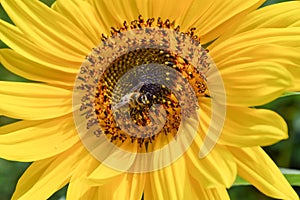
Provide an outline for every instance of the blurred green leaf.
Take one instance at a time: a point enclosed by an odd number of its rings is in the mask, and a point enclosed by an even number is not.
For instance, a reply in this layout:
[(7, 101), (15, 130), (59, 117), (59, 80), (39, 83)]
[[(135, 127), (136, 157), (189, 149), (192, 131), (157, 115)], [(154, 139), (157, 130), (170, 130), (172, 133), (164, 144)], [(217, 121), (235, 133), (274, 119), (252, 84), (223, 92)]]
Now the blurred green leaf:
[(274, 4), (283, 2), (292, 1), (294, 0), (268, 0), (260, 7), (262, 7)]
[(6, 160), (0, 158), (0, 199), (2, 200), (6, 200), (10, 199), (15, 187), (17, 181), (29, 165), (31, 163), (26, 163), (10, 161)]
[(287, 179), (291, 185), (296, 186), (300, 186), (300, 170), (291, 169), (285, 168), (281, 168), (281, 170), (284, 175)]
[(242, 178), (238, 176), (237, 176), (235, 181), (233, 185), (234, 186), (240, 186), (247, 185), (251, 185), (251, 184)]
[(300, 92), (287, 92), (283, 94), (280, 98), (286, 97), (289, 96), (300, 95)]
[(12, 24), (14, 23), (12, 21), (4, 10), (1, 4), (0, 5), (0, 19), (4, 19), (3, 20), (8, 22)]
[(51, 6), (55, 1), (56, 0), (39, 0), (49, 6)]
[[(300, 170), (291, 169), (285, 168), (280, 168), (281, 171), (288, 181), (292, 186), (300, 186)], [(238, 186), (251, 185), (251, 184), (242, 178), (238, 176), (237, 177), (233, 185), (234, 186)]]
[(5, 68), (4, 67), (1, 63), (0, 66), (0, 81), (11, 81), (26, 82), (33, 82), (29, 80), (15, 74), (9, 71)]

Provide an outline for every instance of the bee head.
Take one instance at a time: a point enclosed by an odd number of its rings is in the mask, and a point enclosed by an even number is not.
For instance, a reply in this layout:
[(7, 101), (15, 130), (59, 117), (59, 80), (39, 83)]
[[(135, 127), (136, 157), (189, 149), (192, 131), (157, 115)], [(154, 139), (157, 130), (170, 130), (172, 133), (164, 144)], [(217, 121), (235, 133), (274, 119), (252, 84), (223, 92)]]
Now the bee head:
[(147, 92), (147, 93), (144, 94), (140, 93), (142, 94), (138, 97), (137, 102), (140, 103), (138, 104), (142, 106), (150, 104), (150, 100), (149, 97), (151, 94)]
[(115, 109), (118, 109), (126, 105), (130, 105), (131, 107), (135, 105), (136, 103), (135, 99), (140, 95), (140, 93), (134, 92), (132, 93), (130, 93), (125, 95), (120, 99), (119, 103), (115, 105)]

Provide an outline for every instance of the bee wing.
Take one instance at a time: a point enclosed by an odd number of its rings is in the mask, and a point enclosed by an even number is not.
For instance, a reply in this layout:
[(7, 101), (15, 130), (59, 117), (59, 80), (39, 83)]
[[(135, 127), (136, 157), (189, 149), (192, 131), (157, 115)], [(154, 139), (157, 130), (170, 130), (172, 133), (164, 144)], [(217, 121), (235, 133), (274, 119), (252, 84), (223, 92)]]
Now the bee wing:
[(131, 89), (131, 91), (140, 91), (140, 90), (145, 83), (146, 82), (139, 82), (138, 84)]
[(117, 103), (114, 107), (113, 105), (113, 109), (118, 109), (124, 106), (129, 104), (131, 102), (129, 101), (135, 100), (135, 98), (139, 96), (140, 93), (138, 92), (133, 92), (125, 95), (121, 98), (119, 103)]

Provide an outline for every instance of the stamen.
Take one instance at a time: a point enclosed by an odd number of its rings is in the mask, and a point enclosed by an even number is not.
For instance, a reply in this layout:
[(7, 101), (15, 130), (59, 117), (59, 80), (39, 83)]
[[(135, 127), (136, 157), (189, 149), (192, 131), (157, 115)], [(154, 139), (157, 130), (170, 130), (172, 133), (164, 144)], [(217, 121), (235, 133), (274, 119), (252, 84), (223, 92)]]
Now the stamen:
[[(97, 67), (101, 70), (95, 74), (102, 75), (93, 79), (97, 84), (93, 97), (87, 96), (93, 99), (92, 105), (95, 118), (90, 118), (87, 124), (87, 129), (91, 129), (96, 123), (100, 126), (100, 130), (93, 131), (98, 138), (102, 134), (113, 144), (121, 147), (123, 143), (132, 143), (148, 151), (154, 150), (163, 146), (172, 138), (176, 138), (183, 115), (190, 117), (188, 113), (195, 113), (197, 106), (187, 97), (193, 93), (191, 92), (187, 95), (183, 86), (182, 77), (191, 87), (199, 101), (201, 97), (209, 97), (205, 76), (200, 70), (189, 62), (194, 59), (194, 52), (184, 43), (189, 39), (191, 40), (190, 44), (199, 49), (196, 62), (201, 64), (204, 69), (208, 69), (210, 63), (206, 62), (207, 56), (203, 50), (199, 47), (200, 39), (195, 33), (196, 29), (192, 27), (186, 32), (180, 32), (180, 26), (176, 26), (174, 21), (153, 18), (145, 19), (139, 14), (138, 19), (130, 22), (124, 21), (121, 27), (111, 27), (111, 36), (106, 36), (102, 33), (102, 46), (94, 48), (92, 53), (86, 57), (88, 63), (81, 68), (82, 74), (87, 73), (93, 77), (92, 69), (87, 70), (88, 67), (92, 68)], [(148, 82), (144, 82), (140, 85), (130, 80), (138, 80), (138, 77), (132, 77), (118, 88), (118, 83), (125, 75), (138, 66), (149, 66), (144, 70), (144, 75), (159, 73), (159, 70), (153, 68), (152, 65), (156, 65), (163, 66), (174, 71), (164, 71), (160, 79), (161, 83)], [(159, 34), (151, 34), (157, 29), (162, 30), (170, 29), (179, 36), (174, 38), (174, 42), (178, 52), (169, 50), (169, 42), (170, 38), (167, 31), (155, 32)], [(143, 33), (136, 39), (130, 36), (124, 38), (120, 44), (114, 45), (114, 37), (121, 37), (128, 32), (137, 31), (137, 35)], [(164, 125), (157, 131), (157, 126), (153, 126), (153, 121)], [(82, 112), (88, 107), (83, 98), (82, 101)], [(180, 99), (184, 98), (185, 104), (187, 105), (183, 111)], [(165, 115), (157, 109), (159, 104), (165, 111)], [(132, 50), (126, 50), (125, 54), (118, 53), (129, 47), (133, 47)], [(189, 53), (184, 57), (179, 55), (180, 51)], [(105, 52), (113, 52), (112, 56), (105, 57)], [(156, 140), (162, 140), (161, 145), (154, 145)], [(157, 46), (144, 48), (146, 44), (153, 44)], [(86, 80), (85, 76), (81, 76), (77, 79)], [(140, 131), (139, 127), (143, 127), (145, 131)], [(134, 88), (127, 91), (126, 88)], [(173, 88), (178, 93), (174, 93)], [(133, 72), (132, 76), (136, 76)], [(128, 112), (124, 111), (128, 108)]]
[[(187, 60), (180, 57), (171, 52), (167, 52), (159, 49), (139, 49), (128, 53), (116, 59), (105, 72), (102, 79), (99, 82), (95, 100), (95, 113), (97, 114), (100, 126), (105, 130), (104, 133), (109, 137), (111, 142), (118, 143), (119, 138), (122, 138), (122, 143), (129, 139), (133, 143), (137, 142), (139, 147), (150, 144), (161, 134), (168, 135), (169, 133), (174, 137), (175, 137), (179, 127), (181, 115), (181, 110), (177, 99), (165, 85), (151, 84), (146, 84), (141, 86), (140, 89), (126, 96), (119, 95), (117, 99), (113, 99), (111, 95), (118, 80), (128, 71), (136, 66), (152, 63), (159, 63), (173, 68), (182, 74), (185, 74), (185, 78), (189, 81), (199, 96), (204, 96), (207, 92), (207, 88), (201, 74), (194, 67), (189, 64)], [(123, 98), (125, 105), (129, 105), (130, 109), (130, 115), (121, 123), (128, 124), (131, 119), (137, 126), (147, 126), (151, 123), (151, 119), (149, 117), (149, 112), (152, 105), (157, 104), (163, 105), (167, 113), (167, 122), (159, 134), (151, 136), (149, 135), (141, 139), (142, 135), (136, 135), (135, 137), (131, 137), (119, 127), (115, 123), (115, 122), (111, 105), (116, 102)], [(174, 82), (174, 85), (179, 83), (169, 76), (173, 75), (168, 72), (167, 71), (165, 80)], [(132, 129), (129, 125), (125, 127), (129, 130)], [(148, 74), (152, 72), (144, 72)]]
[[(167, 19), (164, 22), (159, 16), (155, 21), (155, 18), (149, 18), (146, 20), (145, 21), (141, 14), (138, 16), (138, 20), (134, 20), (130, 22), (130, 26), (129, 27), (127, 21), (124, 21), (122, 26), (118, 28), (114, 27), (111, 27), (112, 31), (111, 32), (111, 36), (113, 36), (124, 31), (126, 31), (130, 29), (144, 28), (147, 27), (155, 27), (160, 28), (173, 29), (177, 32), (180, 32), (180, 27), (178, 24), (175, 29), (175, 20), (171, 22), (169, 21), (171, 20)], [(194, 34), (196, 29), (195, 27), (192, 27), (186, 32), (183, 33), (190, 37), (194, 40), (200, 43), (200, 38)], [(103, 33), (102, 36), (101, 40), (104, 41), (108, 39)], [(156, 20), (156, 25), (154, 25), (154, 23)]]

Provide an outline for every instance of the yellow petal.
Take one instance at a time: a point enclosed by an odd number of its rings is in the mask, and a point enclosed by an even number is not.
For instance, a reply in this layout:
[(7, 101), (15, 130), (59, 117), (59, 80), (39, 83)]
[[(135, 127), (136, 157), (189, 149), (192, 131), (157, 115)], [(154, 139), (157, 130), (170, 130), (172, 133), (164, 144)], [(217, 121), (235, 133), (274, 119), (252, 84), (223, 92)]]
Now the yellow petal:
[(182, 30), (185, 31), (192, 27), (197, 27), (197, 33), (201, 38), (203, 43), (206, 43), (216, 38), (233, 24), (240, 20), (244, 15), (257, 8), (265, 1), (261, 0), (253, 0), (245, 2), (235, 1), (221, 1), (217, 0), (213, 1), (206, 0), (198, 1), (188, 0), (184, 1), (166, 0), (146, 0), (142, 1), (130, 0), (101, 1), (93, 0), (89, 0), (97, 9), (99, 15), (104, 22), (106, 22), (106, 29), (109, 30), (111, 26), (116, 27), (120, 26), (125, 19), (128, 22), (137, 19), (140, 13), (146, 20), (153, 17), (157, 19), (159, 16), (163, 21), (168, 19), (171, 21), (175, 20), (176, 24), (180, 25)]
[[(82, 162), (81, 163), (77, 165), (71, 178), (69, 184), (67, 192), (67, 199), (75, 200), (78, 199), (82, 199), (87, 198), (87, 193), (93, 193), (88, 195), (90, 196), (88, 197), (94, 197), (95, 200), (97, 198), (94, 196), (98, 196), (98, 187), (94, 187), (89, 184), (86, 180), (87, 176), (89, 176), (92, 171), (96, 170), (94, 169), (100, 165), (100, 162), (90, 155), (88, 155), (83, 158), (81, 158)], [(91, 192), (92, 189), (95, 192)], [(95, 191), (96, 188), (96, 193)]]
[[(220, 107), (216, 107), (217, 103), (216, 102), (212, 102), (210, 98), (208, 98), (204, 97), (199, 100), (200, 112), (200, 119), (198, 133), (201, 138), (206, 138), (206, 142), (210, 142), (205, 145), (205, 150), (210, 150), (218, 140), (222, 131), (226, 116), (226, 106)], [(202, 153), (205, 154), (205, 152)], [(200, 140), (199, 143), (200, 145)]]
[[(136, 154), (132, 153), (128, 156), (124, 154), (124, 151), (120, 152), (114, 151), (102, 162), (104, 163), (99, 166), (89, 175), (87, 179), (88, 183), (92, 186), (100, 186), (99, 191), (99, 195), (100, 199), (119, 199), (125, 196), (125, 199), (137, 199), (141, 198), (144, 186), (144, 178), (143, 174), (127, 174), (126, 170), (133, 166), (135, 160)], [(119, 171), (112, 168), (110, 166), (110, 164), (114, 165), (117, 164), (125, 171)], [(132, 147), (128, 153), (133, 151), (137, 147)], [(112, 193), (111, 191), (117, 191)], [(116, 184), (118, 186), (116, 189)]]
[[(227, 105), (234, 105), (253, 106), (262, 105), (267, 103), (279, 97), (292, 86), (292, 78), (288, 70), (279, 65), (277, 65), (271, 62), (260, 62), (260, 61), (251, 63), (245, 62), (245, 63), (237, 61), (234, 65), (222, 68), (220, 71), (224, 84), (226, 92)], [(212, 75), (208, 76), (209, 81), (214, 82), (215, 74), (210, 74)]]
[(195, 141), (188, 150), (186, 154), (187, 165), (189, 166), (189, 172), (192, 177), (197, 180), (201, 182), (204, 188), (221, 187), (230, 187), (235, 180), (236, 172), (236, 165), (233, 160), (233, 158), (231, 154), (226, 148), (221, 146), (217, 144), (209, 154), (205, 157), (201, 159), (199, 157), (200, 149), (202, 146), (202, 142), (199, 136), (195, 136)]
[[(183, 31), (187, 31), (190, 27), (195, 27), (197, 28), (195, 32), (201, 39), (202, 44), (210, 42), (218, 37), (227, 29), (233, 24), (238, 22), (240, 19), (251, 11), (259, 7), (264, 1), (260, 0), (243, 1), (243, 2), (234, 0), (222, 1), (218, 0), (210, 1), (212, 0), (192, 1), (178, 1), (174, 0), (166, 1), (156, 0), (158, 1), (149, 1), (148, 8), (150, 16), (158, 17), (162, 17), (164, 19), (169, 18), (171, 21), (174, 20), (180, 25)], [(143, 4), (142, 2), (138, 1), (138, 3)]]
[(49, 157), (54, 156), (68, 149), (72, 146), (79, 141), (73, 122), (73, 119), (71, 115), (62, 117), (50, 120), (36, 121), (22, 121), (0, 127), (0, 146), (1, 156), (6, 159), (11, 160), (23, 161), (28, 162), (44, 159)]
[[(188, 9), (192, 6), (193, 0), (180, 1), (168, 0), (150, 0), (148, 1), (135, 1), (137, 5), (138, 9), (140, 13), (141, 14), (147, 18), (151, 18), (153, 17), (157, 19), (160, 17), (163, 21), (169, 19), (171, 22), (175, 20), (176, 24), (181, 26), (182, 28), (187, 29), (187, 27), (182, 27), (182, 23), (185, 17), (188, 13)], [(207, 2), (203, 3), (203, 7), (207, 7), (206, 3)], [(197, 9), (201, 9), (200, 5)]]
[(252, 147), (250, 148), (230, 148), (230, 150), (234, 156), (236, 162), (238, 166), (238, 174), (260, 190), (260, 191), (269, 196), (277, 199), (294, 200), (298, 200), (299, 198), (296, 193), (289, 184), (273, 161), (269, 157), (260, 147)]
[(71, 91), (66, 90), (58, 88), (37, 83), (32, 83), (10, 82), (0, 81), (0, 115), (3, 115), (14, 118), (28, 120), (35, 120), (48, 119), (57, 117), (65, 115), (72, 112), (72, 95)]
[(289, 2), (285, 2), (277, 4), (273, 4), (259, 9), (252, 12), (242, 19), (239, 24), (229, 30), (220, 37), (219, 42), (220, 42), (240, 33), (250, 31), (256, 29), (277, 28), (296, 27), (300, 27), (300, 14), (299, 16), (300, 8), (300, 2), (294, 1)]
[(119, 171), (113, 169), (102, 164), (89, 175), (87, 180), (91, 186), (96, 185), (94, 186), (99, 186), (99, 199), (106, 199), (141, 199), (144, 187), (145, 181), (145, 175), (136, 173), (126, 173)]
[(230, 198), (225, 187), (219, 187), (217, 188), (205, 189), (205, 195), (207, 200), (230, 200)]
[(197, 195), (197, 198), (192, 198), (195, 199), (212, 200), (230, 200), (228, 193), (225, 187), (208, 188), (204, 188), (201, 184), (202, 183), (192, 178), (191, 179), (191, 186), (189, 187), (193, 188), (193, 189)]
[(123, 174), (120, 179), (112, 181), (112, 182), (108, 184), (103, 185), (99, 186), (98, 199), (117, 200), (122, 199), (134, 200), (138, 200), (142, 198), (143, 191), (145, 182), (145, 175), (143, 174), (133, 173), (135, 174)]
[(36, 199), (47, 199), (55, 192), (68, 183), (69, 180), (77, 163), (79, 163), (81, 157), (86, 155), (87, 153), (84, 149), (81, 143), (78, 143), (67, 151), (55, 157), (52, 157), (47, 159), (34, 162), (25, 172), (21, 177), (18, 182), (16, 189), (13, 195), (12, 200), (23, 200), (32, 199), (33, 196)]
[[(111, 4), (121, 4), (122, 2), (117, 0), (115, 3), (115, 1), (95, 0), (88, 0), (96, 10), (101, 22), (102, 27), (100, 28), (103, 30), (103, 34), (108, 35), (110, 35), (111, 26), (116, 28), (121, 26), (124, 20), (126, 20), (126, 18), (122, 19), (122, 14), (124, 14), (122, 10), (119, 10), (119, 14), (118, 12), (117, 14), (112, 12), (111, 9), (114, 9), (114, 6), (110, 7)], [(132, 2), (127, 2), (129, 3), (124, 3), (124, 5), (127, 5), (126, 8), (130, 8), (130, 9), (134, 7), (134, 3), (133, 5)], [(129, 11), (126, 13), (131, 13), (130, 10), (126, 10)], [(129, 21), (127, 24), (129, 25)]]
[(207, 199), (210, 200), (210, 199), (217, 200), (230, 200), (229, 196), (225, 187), (220, 187), (218, 188), (206, 189)]
[(8, 70), (18, 75), (27, 79), (36, 81), (45, 82), (54, 85), (62, 86), (67, 88), (71, 88), (74, 84), (74, 80), (76, 75), (74, 70), (68, 71), (69, 69), (65, 67), (65, 71), (54, 69), (50, 66), (34, 62), (10, 49), (0, 49), (0, 61), (4, 66)]
[(289, 91), (300, 91), (300, 66), (296, 67), (288, 67), (289, 72), (292, 74), (293, 78), (293, 84), (291, 88), (290, 87)]
[(238, 45), (230, 46), (232, 47), (224, 49), (221, 51), (216, 51), (216, 49), (212, 50), (210, 54), (214, 59), (214, 61), (220, 69), (234, 65), (240, 63), (248, 63), (260, 61), (265, 61), (272, 62), (275, 64), (279, 64), (289, 69), (289, 67), (299, 67), (300, 62), (298, 58), (299, 54), (299, 48), (295, 47), (289, 47), (281, 45), (271, 44), (264, 44), (263, 42), (260, 44), (250, 46)]
[(40, 1), (7, 1), (3, 0), (2, 5), (9, 16), (13, 21), (16, 25), (27, 37), (30, 36), (30, 40), (38, 46), (42, 48), (46, 48), (51, 53), (59, 54), (63, 57), (68, 58), (71, 60), (80, 58), (88, 54), (93, 47), (93, 43), (82, 33), (80, 29), (73, 24), (68, 20), (56, 12), (51, 9)]
[[(238, 107), (226, 106), (226, 113), (222, 114), (217, 112), (216, 117), (212, 119), (212, 106), (205, 97), (201, 99), (200, 107), (202, 111), (200, 114), (200, 126), (201, 130), (199, 132), (202, 138), (206, 136), (212, 141), (216, 141), (220, 144), (225, 145), (240, 147), (255, 146), (264, 146), (272, 144), (288, 137), (287, 132), (287, 126), (284, 120), (281, 116), (274, 112), (269, 110), (261, 109), (256, 109), (245, 107)], [(221, 134), (219, 140), (216, 135), (208, 135), (208, 129), (212, 124), (212, 120), (217, 122), (217, 123), (221, 123), (225, 116), (224, 125), (221, 130)]]
[(149, 173), (149, 179), (147, 184), (150, 184), (151, 192), (154, 199), (183, 199), (183, 197), (186, 191), (185, 192), (185, 187), (187, 180), (189, 177), (187, 166), (184, 156), (183, 156), (169, 166), (166, 167), (157, 171), (152, 171), (154, 172)]
[(53, 51), (38, 46), (27, 38), (27, 36), (23, 33), (16, 27), (4, 21), (0, 20), (0, 39), (7, 45), (21, 55), (35, 62), (50, 66), (54, 69), (65, 71), (67, 67), (68, 69), (75, 73), (78, 71), (81, 64), (84, 59), (84, 56), (69, 58), (71, 59), (66, 59)]
[(220, 69), (233, 66), (239, 63), (252, 63), (265, 61), (267, 62), (274, 63), (274, 65), (279, 65), (285, 68), (289, 71), (293, 78), (293, 87), (288, 90), (295, 91), (299, 90), (300, 80), (300, 62), (299, 57), (300, 47), (291, 47), (279, 45), (269, 44), (262, 44), (264, 43), (248, 47), (244, 46), (235, 45), (225, 49), (221, 51), (217, 51), (213, 50), (211, 54), (214, 58), (215, 62)]
[(52, 6), (53, 9), (62, 15), (74, 24), (93, 42), (94, 46), (98, 46), (98, 45), (101, 41), (101, 34), (104, 33), (104, 27), (96, 12), (95, 8), (91, 6), (92, 5), (87, 2), (86, 2), (79, 0), (57, 0)]
[(203, 45), (204, 44), (214, 40), (222, 34), (227, 30), (230, 30), (232, 26), (240, 21), (245, 15), (259, 7), (265, 0), (253, 0), (249, 1), (229, 0), (225, 1), (219, 0), (213, 1), (194, 1), (189, 10), (187, 11), (188, 15), (183, 23), (183, 26), (190, 27), (196, 27), (197, 29), (195, 33), (200, 36)]
[(223, 130), (218, 143), (226, 145), (240, 147), (261, 146), (265, 146), (270, 145), (288, 137), (287, 132), (287, 126), (284, 120), (281, 116), (274, 112), (269, 110), (261, 109), (257, 109), (238, 107), (228, 107), (226, 119)]
[[(222, 51), (226, 52), (232, 50), (230, 49), (245, 48), (252, 47), (256, 45), (264, 45), (269, 44), (285, 46), (290, 47), (300, 47), (300, 27), (288, 27), (286, 28), (265, 28), (250, 30), (233, 36), (227, 39), (221, 38), (210, 45), (208, 48), (214, 60), (219, 60), (215, 57), (223, 56)], [(217, 64), (219, 63), (215, 61)]]
[(279, 4), (273, 4), (269, 6), (264, 7), (260, 9), (256, 10), (245, 17), (242, 21), (240, 25), (236, 27), (233, 33), (236, 34), (250, 30), (260, 28), (275, 28), (296, 27), (300, 27), (300, 18), (299, 14), (300, 10), (300, 2), (298, 1), (293, 1), (289, 2), (284, 2)]
[(84, 193), (81, 197), (77, 197), (73, 199), (67, 197), (68, 200), (70, 199), (71, 200), (76, 200), (76, 198), (79, 198), (81, 200), (85, 200), (98, 199), (99, 195), (99, 188), (97, 187), (92, 187)]
[(123, 175), (124, 177), (124, 172), (118, 171), (104, 165), (105, 164), (100, 164), (88, 177), (88, 181), (89, 181), (91, 185), (97, 185), (112, 184), (110, 183), (114, 180), (120, 179)]
[[(170, 166), (161, 170), (161, 172), (156, 172), (147, 174), (147, 178), (144, 191), (144, 199), (158, 200), (161, 199), (170, 199), (167, 197), (172, 197), (172, 199), (177, 200), (193, 199), (210, 200), (222, 200), (229, 199), (227, 192), (225, 187), (215, 188), (205, 188), (201, 185), (201, 181), (193, 179), (189, 174), (189, 166), (185, 165), (183, 161), (178, 161), (181, 163), (175, 162)], [(179, 189), (179, 193), (177, 190), (174, 189)]]

